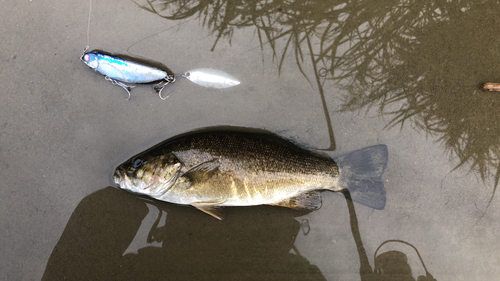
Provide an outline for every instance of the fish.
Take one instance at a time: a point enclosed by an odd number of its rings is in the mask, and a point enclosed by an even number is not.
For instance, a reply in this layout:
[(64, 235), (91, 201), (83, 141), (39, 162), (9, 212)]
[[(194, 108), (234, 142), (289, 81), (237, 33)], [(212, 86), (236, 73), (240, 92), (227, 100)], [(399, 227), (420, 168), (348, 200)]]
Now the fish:
[(212, 129), (195, 131), (174, 137), (130, 158), (115, 169), (113, 179), (119, 188), (133, 193), (150, 197), (157, 200), (183, 205), (190, 205), (220, 220), (223, 220), (222, 207), (235, 206), (271, 205), (301, 210), (317, 210), (321, 205), (321, 191), (341, 192), (348, 190), (353, 201), (375, 209), (384, 209), (386, 202), (386, 194), (382, 180), (382, 175), (388, 162), (388, 151), (386, 145), (380, 144), (355, 151), (334, 159), (326, 154), (306, 148), (294, 142), (264, 130)]
[(113, 84), (121, 87), (127, 91), (129, 100), (131, 88), (136, 87), (123, 83), (142, 84), (158, 83), (153, 87), (159, 94), (161, 99), (161, 91), (166, 85), (175, 81), (175, 76), (171, 70), (163, 64), (153, 61), (120, 54), (113, 54), (99, 50), (95, 50), (87, 52), (85, 50), (83, 54), (80, 58), (88, 67), (105, 76), (105, 79), (109, 81)]

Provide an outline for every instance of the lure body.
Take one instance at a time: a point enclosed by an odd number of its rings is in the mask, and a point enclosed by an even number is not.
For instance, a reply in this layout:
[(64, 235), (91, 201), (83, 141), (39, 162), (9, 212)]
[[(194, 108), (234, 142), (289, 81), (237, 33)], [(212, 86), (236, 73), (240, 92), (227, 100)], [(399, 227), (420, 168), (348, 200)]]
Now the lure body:
[(151, 83), (158, 82), (166, 78), (170, 75), (167, 71), (156, 67), (137, 62), (117, 56), (115, 56), (103, 53), (93, 51), (84, 53), (81, 60), (91, 68), (105, 76), (109, 77), (109, 78), (123, 82), (136, 84)]

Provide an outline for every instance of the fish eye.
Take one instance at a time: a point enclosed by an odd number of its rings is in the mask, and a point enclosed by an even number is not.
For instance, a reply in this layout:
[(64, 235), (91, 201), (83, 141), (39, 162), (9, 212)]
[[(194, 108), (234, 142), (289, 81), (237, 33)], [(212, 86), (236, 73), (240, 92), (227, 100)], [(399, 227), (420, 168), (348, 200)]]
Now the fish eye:
[(90, 59), (90, 55), (89, 54), (85, 54), (83, 57), (84, 62), (85, 61), (89, 61)]
[(136, 168), (140, 168), (138, 167), (142, 166), (143, 162), (144, 161), (138, 158), (134, 160), (133, 161), (133, 167)]

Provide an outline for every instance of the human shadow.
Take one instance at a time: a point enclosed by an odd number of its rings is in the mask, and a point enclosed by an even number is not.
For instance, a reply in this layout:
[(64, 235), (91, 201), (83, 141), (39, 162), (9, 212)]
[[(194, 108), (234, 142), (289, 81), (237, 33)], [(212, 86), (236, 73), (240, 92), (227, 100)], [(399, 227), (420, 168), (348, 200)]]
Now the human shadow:
[[(73, 213), (49, 260), (42, 280), (326, 280), (318, 268), (312, 265), (294, 249), (293, 243), (302, 226), (294, 217), (303, 215), (307, 212), (267, 206), (232, 208), (225, 208), (226, 216), (225, 221), (219, 221), (195, 209), (156, 201), (147, 202), (133, 195), (111, 187), (107, 187), (88, 196), (82, 200)], [(124, 254), (126, 250), (133, 240), (143, 220), (148, 214), (147, 204), (152, 204), (167, 212), (167, 218), (164, 226), (154, 225), (148, 239), (163, 242), (162, 247), (146, 247), (138, 250), (138, 254), (132, 253)]]
[[(195, 209), (157, 201), (150, 201), (112, 187), (108, 187), (91, 194), (82, 200), (71, 216), (66, 227), (49, 259), (42, 280), (326, 280), (318, 267), (309, 263), (294, 246), (294, 241), (302, 226), (294, 217), (306, 215), (308, 211), (299, 211), (278, 207), (264, 206), (225, 208), (226, 216), (225, 221), (218, 221)], [(360, 262), (360, 277), (362, 281), (399, 280), (414, 280), (405, 253), (393, 251), (383, 253), (375, 257), (375, 265), (372, 269), (363, 244), (353, 203), (350, 199), (350, 195), (346, 192), (351, 228), (358, 251)], [(163, 243), (161, 248), (150, 246), (139, 249), (137, 253), (124, 254), (136, 235), (141, 223), (148, 214), (147, 204), (151, 204), (168, 214), (164, 226), (159, 226), (160, 215), (148, 234), (148, 244), (154, 241)], [(436, 281), (423, 265), (427, 275), (418, 277), (417, 281)]]

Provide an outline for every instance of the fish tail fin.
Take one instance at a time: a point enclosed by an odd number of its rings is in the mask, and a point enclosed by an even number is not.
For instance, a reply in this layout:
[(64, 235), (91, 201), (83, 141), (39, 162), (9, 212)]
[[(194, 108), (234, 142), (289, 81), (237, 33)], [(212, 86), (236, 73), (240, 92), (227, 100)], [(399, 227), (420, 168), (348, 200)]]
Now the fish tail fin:
[(381, 144), (354, 151), (346, 155), (334, 159), (338, 165), (340, 174), (339, 179), (339, 186), (341, 190), (334, 190), (337, 191), (347, 189), (351, 196), (352, 200), (369, 207), (380, 210), (384, 209), (386, 202), (386, 192), (381, 178), (388, 161), (388, 151), (386, 145)]

